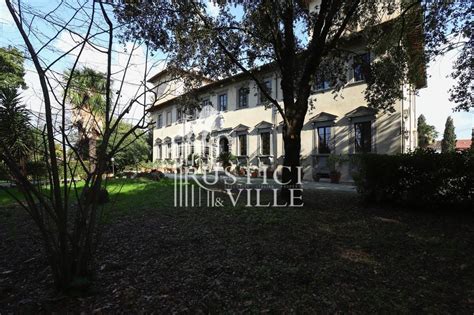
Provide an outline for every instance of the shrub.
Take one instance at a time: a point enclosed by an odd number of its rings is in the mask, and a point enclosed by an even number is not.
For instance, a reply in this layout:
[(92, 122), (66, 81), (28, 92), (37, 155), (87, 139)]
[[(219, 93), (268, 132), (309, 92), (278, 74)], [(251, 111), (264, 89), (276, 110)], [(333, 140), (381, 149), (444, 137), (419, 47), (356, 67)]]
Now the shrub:
[(166, 176), (162, 172), (155, 170), (156, 171), (148, 172), (141, 172), (136, 174), (136, 178), (145, 178), (154, 181), (158, 181), (164, 178)]
[(236, 163), (237, 159), (234, 155), (229, 152), (221, 152), (217, 159), (218, 162), (221, 162), (223, 167), (226, 168), (232, 165), (232, 162)]
[(353, 176), (356, 183), (358, 192), (368, 201), (385, 201), (412, 206), (443, 206), (454, 205), (464, 207), (472, 207), (474, 196), (474, 151), (442, 153), (438, 154), (431, 150), (417, 150), (413, 153), (394, 155), (380, 155), (370, 154), (357, 156), (355, 161), (358, 171)]
[[(71, 178), (80, 179), (85, 179), (87, 178), (87, 174), (82, 165), (79, 161), (75, 160), (72, 160), (68, 162), (68, 169), (70, 173), (69, 175)], [(84, 166), (85, 166), (89, 171), (91, 167), (89, 161), (83, 161)]]

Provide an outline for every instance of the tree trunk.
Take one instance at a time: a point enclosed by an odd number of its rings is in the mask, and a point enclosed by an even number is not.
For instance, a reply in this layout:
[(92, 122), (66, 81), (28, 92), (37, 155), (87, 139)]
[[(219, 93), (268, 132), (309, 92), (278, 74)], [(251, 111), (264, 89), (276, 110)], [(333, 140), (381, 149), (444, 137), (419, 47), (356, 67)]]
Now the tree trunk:
[(96, 149), (97, 143), (97, 137), (94, 132), (88, 135), (88, 154), (90, 166), (89, 165), (91, 173), (92, 172), (95, 170), (97, 159), (97, 147)]
[[(283, 133), (283, 138), (285, 151), (282, 174), (282, 182), (286, 184), (282, 186), (281, 193), (281, 197), (288, 205), (291, 204), (291, 200), (292, 194), (294, 200), (293, 204), (301, 204), (301, 201), (297, 199), (302, 197), (301, 183), (300, 180), (302, 177), (300, 165), (301, 139), (301, 130), (297, 130), (290, 128), (284, 128)], [(293, 194), (290, 193), (293, 188)]]

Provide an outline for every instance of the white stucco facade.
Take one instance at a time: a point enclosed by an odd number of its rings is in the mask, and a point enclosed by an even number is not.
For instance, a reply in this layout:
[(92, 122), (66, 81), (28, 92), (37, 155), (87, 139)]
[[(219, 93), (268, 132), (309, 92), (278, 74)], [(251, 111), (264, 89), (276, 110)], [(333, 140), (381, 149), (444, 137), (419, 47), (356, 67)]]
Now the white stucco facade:
[[(153, 106), (151, 113), (155, 126), (153, 132), (154, 143), (153, 152), (153, 161), (176, 161), (179, 165), (188, 163), (187, 158), (192, 153), (202, 158), (207, 169), (221, 168), (217, 158), (222, 151), (227, 151), (238, 157), (240, 166), (255, 168), (269, 167), (277, 172), (283, 163), (284, 149), (282, 135), (281, 117), (275, 108), (268, 108), (260, 103), (260, 93), (252, 80), (240, 75), (233, 78), (211, 83), (198, 90), (198, 98), (202, 105), (201, 110), (196, 112), (192, 118), (178, 112), (184, 109), (178, 98), (170, 98)], [(416, 112), (414, 92), (408, 87), (404, 89), (404, 99), (395, 103), (393, 112), (376, 112), (368, 107), (364, 97), (365, 84), (363, 80), (356, 81), (353, 77), (336, 98), (330, 89), (324, 90), (317, 90), (310, 96), (311, 107), (306, 116), (302, 133), (301, 162), (304, 167), (304, 179), (312, 179), (317, 174), (324, 176), (329, 171), (326, 164), (329, 153), (346, 157), (364, 152), (395, 154), (412, 150), (416, 147)], [(282, 102), (282, 92), (280, 88), (280, 78), (276, 72), (269, 72), (261, 76), (271, 87), (271, 94), (277, 101)], [(351, 166), (349, 162), (341, 164), (342, 180), (351, 180)], [(239, 99), (239, 91), (248, 89), (247, 101)], [(222, 103), (226, 103), (226, 108), (222, 108)], [(159, 85), (159, 77), (155, 83)]]

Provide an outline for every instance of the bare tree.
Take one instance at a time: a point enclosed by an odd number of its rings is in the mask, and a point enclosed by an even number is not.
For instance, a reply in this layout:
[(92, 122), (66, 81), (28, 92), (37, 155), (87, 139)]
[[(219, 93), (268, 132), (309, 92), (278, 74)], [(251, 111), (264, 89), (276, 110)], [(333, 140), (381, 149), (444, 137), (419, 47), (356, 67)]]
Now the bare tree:
[[(101, 234), (101, 219), (104, 208), (102, 201), (107, 185), (106, 175), (111, 158), (122, 149), (125, 139), (138, 138), (146, 133), (151, 123), (146, 116), (147, 99), (151, 96), (156, 99), (155, 87), (149, 89), (145, 80), (159, 61), (151, 62), (146, 45), (142, 42), (135, 41), (125, 53), (118, 50), (120, 45), (114, 43), (114, 32), (121, 27), (111, 18), (109, 5), (98, 1), (78, 1), (75, 5), (62, 1), (50, 12), (42, 12), (27, 4), (7, 0), (6, 4), (25, 45), (28, 59), (33, 63), (41, 88), (44, 113), (44, 127), (40, 132), (44, 141), (40, 154), (31, 155), (44, 161), (47, 169), (46, 182), (47, 189), (42, 181), (34, 181), (22, 172), (20, 166), (12, 153), (1, 142), (0, 159), (4, 161), (23, 196), (16, 199), (32, 218), (40, 231), (56, 287), (64, 291), (90, 282), (90, 277), (94, 272), (94, 257)], [(78, 150), (74, 138), (74, 126), (70, 119), (72, 111), (68, 98), (73, 87), (72, 81), (75, 72), (79, 71), (82, 55), (87, 48), (96, 50), (106, 58), (105, 86), (102, 97), (105, 108), (100, 118), (91, 113), (92, 120), (101, 119), (99, 131), (102, 140), (97, 145), (95, 156), (95, 167), (90, 168)], [(140, 65), (142, 76), (141, 82), (127, 82), (133, 56), (139, 48), (145, 50), (145, 62)], [(128, 118), (132, 110), (140, 113), (131, 128), (125, 133), (115, 132), (121, 122)], [(65, 52), (55, 48), (58, 38), (65, 34), (74, 38), (74, 46)], [(123, 101), (122, 92), (127, 84), (135, 89), (134, 96)], [(113, 62), (119, 53), (126, 56), (124, 64), (114, 68)], [(63, 75), (65, 69), (58, 70), (60, 64), (69, 61), (73, 59), (67, 76)], [(80, 184), (77, 175), (80, 171), (85, 174), (84, 182)], [(113, 90), (112, 80), (119, 85)], [(49, 26), (49, 33), (43, 30)]]

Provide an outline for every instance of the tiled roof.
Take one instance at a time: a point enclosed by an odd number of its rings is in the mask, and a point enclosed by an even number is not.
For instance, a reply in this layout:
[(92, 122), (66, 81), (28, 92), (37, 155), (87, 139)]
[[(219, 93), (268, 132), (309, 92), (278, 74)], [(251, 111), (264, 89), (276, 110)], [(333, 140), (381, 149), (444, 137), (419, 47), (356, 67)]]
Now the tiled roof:
[(472, 140), (468, 139), (462, 139), (460, 140), (456, 140), (456, 149), (459, 150), (466, 150), (470, 148), (471, 146)]

